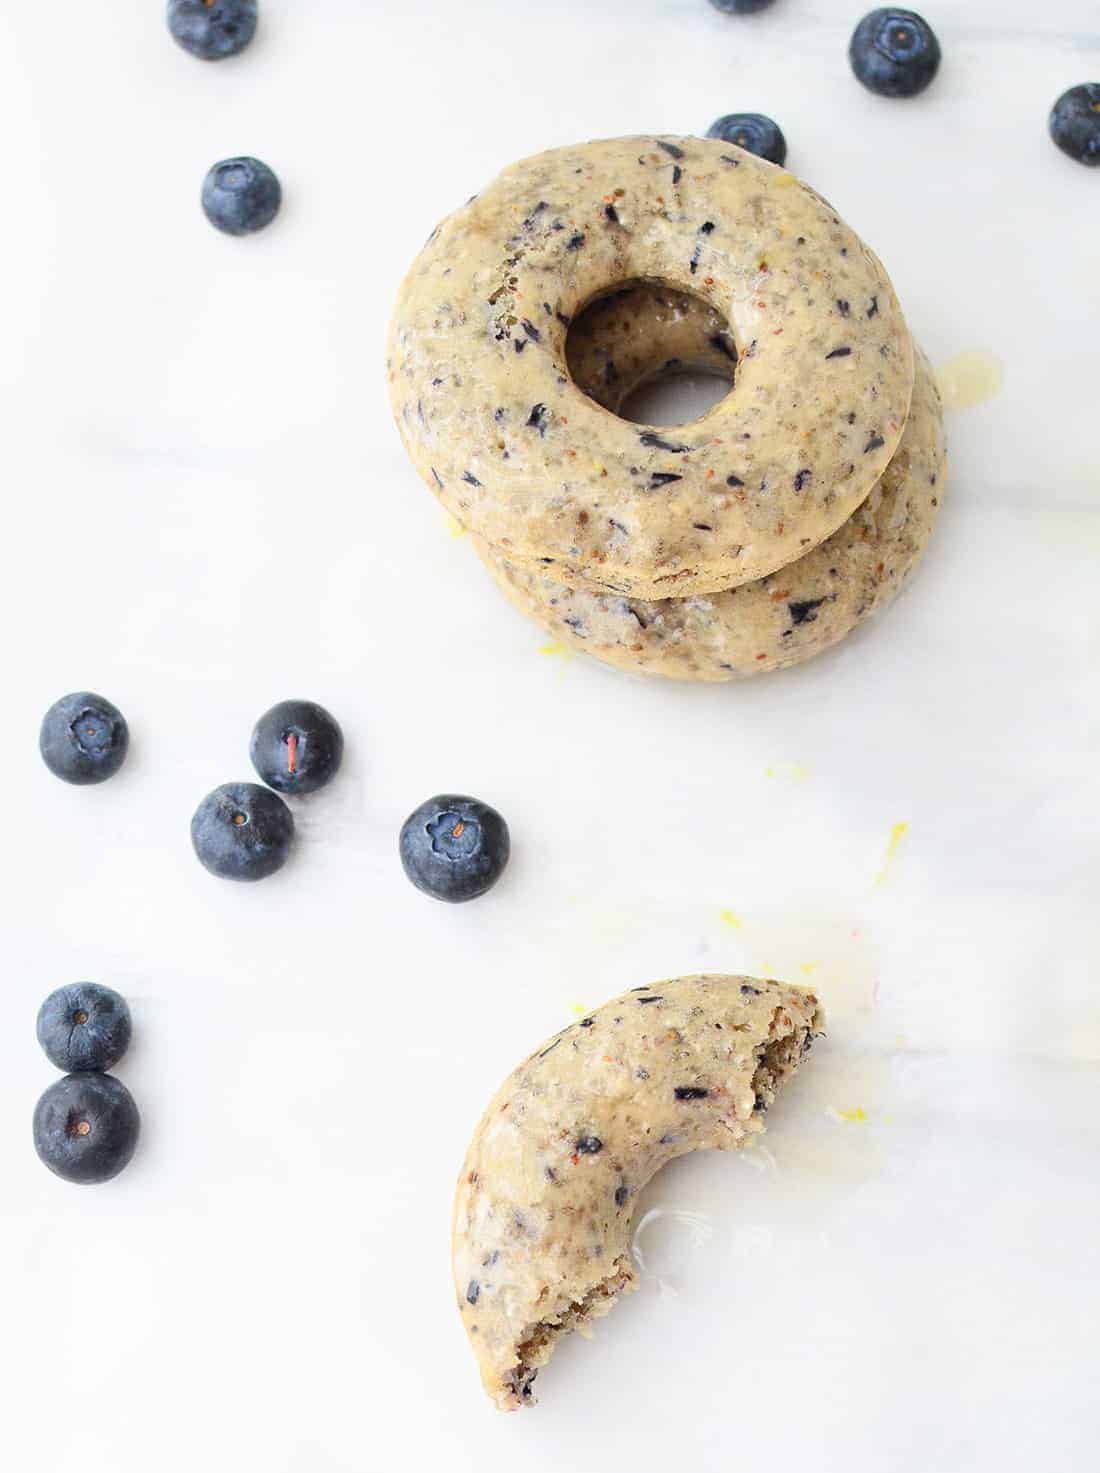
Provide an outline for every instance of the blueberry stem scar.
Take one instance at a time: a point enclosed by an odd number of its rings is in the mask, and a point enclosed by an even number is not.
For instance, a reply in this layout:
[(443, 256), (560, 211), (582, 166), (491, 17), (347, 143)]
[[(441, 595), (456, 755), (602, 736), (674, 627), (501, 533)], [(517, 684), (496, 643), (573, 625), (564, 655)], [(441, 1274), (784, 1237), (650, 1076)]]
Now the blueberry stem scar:
[(297, 771), (297, 756), (298, 738), (296, 733), (290, 732), (287, 737), (288, 759), (287, 772), (292, 775)]
[(507, 824), (495, 809), (468, 796), (440, 794), (421, 805), (408, 817), (400, 833), (399, 852), (406, 875), (419, 890), (440, 900), (460, 902), (482, 895), (496, 882), (507, 863), (510, 846)]

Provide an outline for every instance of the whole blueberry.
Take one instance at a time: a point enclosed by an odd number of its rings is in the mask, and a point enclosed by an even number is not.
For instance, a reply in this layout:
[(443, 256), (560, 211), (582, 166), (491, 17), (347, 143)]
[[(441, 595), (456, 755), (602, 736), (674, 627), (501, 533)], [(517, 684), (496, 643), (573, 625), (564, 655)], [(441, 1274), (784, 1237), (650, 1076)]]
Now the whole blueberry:
[(1056, 102), (1050, 115), (1049, 124), (1050, 135), (1058, 147), (1072, 159), (1090, 166), (1100, 166), (1100, 83), (1085, 83), (1068, 89)]
[(733, 113), (719, 117), (707, 131), (707, 137), (736, 145), (764, 159), (779, 165), (784, 165), (787, 152), (786, 140), (779, 126), (768, 116), (756, 113)]
[(284, 801), (266, 788), (250, 783), (228, 783), (217, 788), (203, 799), (191, 821), (191, 838), (196, 855), (207, 870), (218, 877), (241, 881), (257, 881), (273, 874), (283, 866), (288, 856), (294, 830), (293, 816)]
[(917, 13), (904, 9), (889, 7), (872, 10), (857, 26), (849, 45), (849, 59), (857, 79), (874, 94), (895, 98), (911, 97), (925, 90), (935, 77), (941, 61), (941, 51), (937, 37), (927, 22)]
[(76, 785), (90, 785), (104, 782), (120, 770), (128, 752), (129, 732), (125, 719), (114, 705), (101, 696), (85, 691), (65, 695), (47, 711), (40, 728), (39, 745), (42, 757), (50, 771), (63, 780)]
[(463, 902), (484, 894), (497, 882), (509, 859), (510, 839), (507, 823), (495, 809), (471, 797), (458, 795), (438, 795), (419, 806), (402, 827), (399, 848), (402, 865), (410, 881), (426, 894), (448, 902)]
[(41, 1096), (34, 1111), (33, 1138), (38, 1156), (51, 1171), (68, 1181), (81, 1184), (104, 1183), (120, 1173), (133, 1157), (140, 1131), (140, 1117), (132, 1095), (120, 1081), (107, 1073), (71, 1073), (54, 1082)]
[(167, 19), (171, 35), (188, 52), (202, 60), (220, 60), (239, 53), (250, 43), (256, 31), (258, 16), (257, 0), (168, 0)]
[(37, 1038), (51, 1063), (65, 1072), (107, 1071), (123, 1057), (130, 1043), (132, 1026), (129, 1006), (124, 998), (111, 988), (96, 983), (82, 982), (55, 989), (43, 1003), (37, 1016)]
[(269, 225), (279, 211), (282, 193), (278, 178), (266, 164), (254, 158), (243, 156), (218, 162), (207, 172), (202, 189), (202, 206), (210, 222), (223, 232), (236, 237), (254, 233)]
[(774, 0), (710, 0), (711, 4), (721, 12), (729, 14), (744, 14), (753, 13), (764, 9), (772, 4)]
[(252, 733), (250, 753), (254, 767), (263, 781), (278, 792), (299, 795), (309, 794), (326, 785), (337, 772), (343, 756), (343, 736), (340, 726), (328, 711), (318, 704), (303, 700), (286, 700), (275, 705), (258, 720)]

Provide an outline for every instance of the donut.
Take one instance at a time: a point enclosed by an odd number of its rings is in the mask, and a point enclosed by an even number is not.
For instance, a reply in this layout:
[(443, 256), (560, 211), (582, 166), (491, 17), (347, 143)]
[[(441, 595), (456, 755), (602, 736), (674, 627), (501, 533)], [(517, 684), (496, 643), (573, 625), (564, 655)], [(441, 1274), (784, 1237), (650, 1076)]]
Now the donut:
[(764, 1129), (763, 1117), (824, 1026), (815, 995), (780, 983), (735, 976), (699, 975), (663, 982), (621, 995), (542, 1044), (513, 1072), (489, 1104), (474, 1134), (457, 1186), (453, 1225), (453, 1275), (457, 1302), (487, 1393), (502, 1411), (533, 1404), (532, 1382), (562, 1336), (611, 1310), (618, 1294), (637, 1287), (630, 1247), (639, 1193), (665, 1163), (690, 1151), (739, 1148)]
[[(771, 576), (716, 594), (648, 601), (560, 585), (536, 569), (515, 565), (490, 546), (474, 538), (476, 550), (508, 597), (567, 646), (621, 669), (679, 679), (716, 682), (742, 678), (802, 662), (829, 648), (896, 597), (921, 557), (931, 535), (945, 488), (946, 464), (941, 399), (929, 361), (917, 350), (916, 380), (910, 417), (898, 451), (872, 492), (843, 527), (815, 549)], [(605, 349), (587, 345), (576, 353), (577, 381), (594, 395), (619, 396), (622, 380), (606, 383), (602, 365)], [(651, 302), (649, 288), (637, 287), (620, 307), (620, 336), (634, 342), (645, 336), (638, 326), (650, 312), (668, 311), (665, 301)], [(632, 373), (644, 380), (649, 370), (641, 356), (629, 358)], [(686, 360), (700, 356), (685, 339)]]
[[(646, 598), (716, 591), (764, 577), (837, 531), (867, 495), (895, 453), (908, 414), (913, 380), (912, 345), (895, 293), (879, 261), (820, 196), (785, 171), (720, 140), (640, 136), (557, 149), (514, 165), (436, 229), (400, 288), (388, 343), (387, 368), (393, 412), (406, 449), (424, 480), (460, 523), (515, 561), (537, 562), (551, 578)], [(568, 371), (570, 324), (592, 301), (638, 279), (695, 293), (726, 322), (738, 355), (731, 392), (699, 420), (672, 431), (622, 420), (580, 390)]]

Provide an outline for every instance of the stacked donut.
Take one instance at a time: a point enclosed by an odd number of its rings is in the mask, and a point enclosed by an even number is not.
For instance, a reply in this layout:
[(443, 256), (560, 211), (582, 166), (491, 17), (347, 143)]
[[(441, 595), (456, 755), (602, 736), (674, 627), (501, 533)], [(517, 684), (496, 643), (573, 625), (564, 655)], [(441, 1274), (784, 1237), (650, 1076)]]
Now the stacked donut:
[[(817, 194), (785, 171), (720, 140), (636, 137), (555, 150), (515, 164), (435, 231), (401, 287), (391, 331), (388, 366), (394, 414), (408, 453), (427, 484), (464, 527), (505, 592), (567, 645), (629, 670), (695, 680), (725, 681), (800, 662), (830, 646), (897, 594), (928, 542), (944, 487), (942, 405), (926, 358), (914, 347), (890, 281), (876, 257)], [(637, 386), (667, 371), (691, 367), (724, 373), (733, 386), (701, 419), (671, 428), (637, 424), (617, 412)]]

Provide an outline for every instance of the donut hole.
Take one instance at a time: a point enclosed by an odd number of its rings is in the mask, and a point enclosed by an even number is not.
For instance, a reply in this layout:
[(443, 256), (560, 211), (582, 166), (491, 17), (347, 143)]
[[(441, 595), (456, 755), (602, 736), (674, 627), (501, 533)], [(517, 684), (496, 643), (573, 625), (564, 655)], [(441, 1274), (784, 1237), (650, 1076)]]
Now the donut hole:
[(570, 375), (581, 392), (611, 413), (630, 422), (660, 427), (687, 424), (699, 419), (729, 394), (734, 378), (738, 353), (728, 320), (707, 300), (662, 280), (640, 279), (624, 282), (592, 299), (573, 319), (567, 336), (566, 353)]
[(628, 394), (620, 406), (618, 416), (633, 423), (658, 427), (682, 426), (698, 420), (728, 395), (732, 380), (716, 372), (700, 368), (662, 372), (638, 386)]

